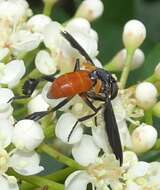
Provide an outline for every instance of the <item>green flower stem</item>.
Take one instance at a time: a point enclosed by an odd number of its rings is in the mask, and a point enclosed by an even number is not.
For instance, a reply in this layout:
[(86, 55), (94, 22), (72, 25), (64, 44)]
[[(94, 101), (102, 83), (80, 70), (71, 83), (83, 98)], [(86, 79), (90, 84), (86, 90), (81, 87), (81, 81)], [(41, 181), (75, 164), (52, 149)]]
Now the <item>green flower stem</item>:
[(20, 190), (30, 190), (35, 188), (36, 186), (24, 181), (23, 180), (20, 186)]
[(45, 136), (45, 139), (53, 138), (55, 136), (54, 129), (55, 127), (53, 122), (52, 124), (45, 126), (42, 124), (42, 128)]
[(10, 175), (12, 175), (19, 179), (23, 180), (29, 183), (39, 187), (42, 187), (46, 185), (49, 187), (49, 190), (64, 190), (64, 186), (61, 184), (57, 183), (52, 180), (52, 181), (48, 179), (43, 178), (45, 177), (35, 176), (22, 176), (19, 174), (18, 174), (12, 170), (9, 170), (8, 173)]
[(57, 1), (58, 0), (44, 0), (44, 7), (43, 14), (47, 16), (50, 16), (51, 14), (52, 9), (54, 5)]
[(128, 76), (130, 71), (130, 66), (134, 53), (135, 50), (127, 50), (127, 56), (125, 62), (125, 64), (123, 65), (125, 65), (122, 72), (120, 80), (120, 86), (122, 89), (125, 88), (126, 83), (127, 83)]
[(45, 178), (56, 181), (64, 181), (68, 175), (75, 171), (76, 171), (76, 169), (69, 167), (66, 168), (53, 173), (46, 176), (45, 177)]
[(47, 154), (54, 158), (55, 160), (59, 161), (59, 162), (71, 167), (77, 169), (83, 169), (83, 167), (81, 166), (76, 162), (72, 159), (66, 156), (59, 152), (55, 149), (53, 148), (55, 147), (52, 147), (46, 144), (41, 144), (38, 149), (39, 152), (42, 152)]
[(158, 80), (156, 76), (155, 75), (154, 73), (153, 75), (152, 75), (145, 80), (145, 81), (149, 82), (154, 83)]
[(146, 124), (152, 125), (153, 123), (152, 113), (152, 109), (148, 109), (150, 110), (145, 110), (144, 113), (144, 120)]
[(154, 106), (152, 110), (153, 110), (153, 115), (157, 116), (155, 117), (160, 117), (160, 101), (158, 102), (154, 105)]
[(119, 71), (117, 69), (117, 63), (113, 61), (110, 62), (106, 64), (105, 63), (104, 69), (111, 72), (115, 71)]

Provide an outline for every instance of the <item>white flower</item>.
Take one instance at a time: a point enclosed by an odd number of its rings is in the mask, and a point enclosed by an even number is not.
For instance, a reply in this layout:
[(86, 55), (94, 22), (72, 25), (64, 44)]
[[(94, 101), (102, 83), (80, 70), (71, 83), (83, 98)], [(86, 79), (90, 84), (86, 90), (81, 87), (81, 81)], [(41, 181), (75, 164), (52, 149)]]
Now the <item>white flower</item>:
[(123, 34), (123, 42), (126, 49), (135, 49), (139, 47), (143, 42), (146, 36), (146, 31), (145, 27), (142, 22), (141, 22), (137, 20), (131, 20), (127, 22), (124, 27)]
[(142, 124), (134, 130), (132, 134), (132, 138), (133, 148), (135, 152), (140, 153), (145, 152), (152, 148), (156, 142), (158, 134), (157, 133), (156, 129), (150, 125), (148, 125), (144, 123)]
[(35, 61), (35, 63), (37, 70), (43, 74), (48, 75), (54, 74), (56, 71), (57, 70), (55, 61), (47, 51), (43, 50), (41, 50), (41, 52), (40, 50), (36, 56)]
[(80, 141), (81, 142), (79, 142), (73, 146), (72, 150), (72, 154), (75, 160), (79, 163), (84, 166), (88, 166), (89, 164), (94, 163), (98, 156), (98, 154), (100, 150), (100, 149), (94, 142), (92, 136), (88, 135), (83, 135), (83, 136)]
[(81, 17), (86, 19), (90, 21), (92, 21), (96, 19), (102, 15), (104, 8), (103, 2), (100, 0), (93, 0), (95, 1), (89, 0), (83, 0), (78, 9), (76, 13), (76, 17)]
[[(123, 49), (119, 51), (112, 60), (110, 64), (111, 66), (112, 64), (112, 67), (115, 67), (112, 69), (120, 71), (124, 68), (124, 64), (127, 56), (127, 50), (125, 49)], [(131, 70), (133, 70), (139, 68), (144, 62), (144, 54), (142, 50), (138, 49), (136, 49), (134, 53), (133, 58), (131, 64)]]
[(155, 69), (155, 76), (158, 78), (156, 79), (160, 79), (160, 63), (158, 63)]
[(12, 90), (5, 88), (0, 88), (0, 112), (4, 112), (9, 110), (11, 105), (12, 104), (8, 103), (9, 100), (14, 97), (14, 95), (12, 91)]
[[(105, 190), (109, 190), (108, 184), (111, 188), (115, 190), (122, 190), (122, 185), (119, 180), (120, 176), (121, 177), (123, 170), (124, 169), (120, 168), (119, 163), (115, 158), (116, 157), (112, 154), (106, 154), (100, 157), (96, 157), (98, 158), (93, 162), (89, 165), (87, 166), (85, 170), (81, 170), (74, 172), (68, 176), (65, 182), (65, 189), (68, 190), (75, 190), (73, 189), (82, 190), (86, 190), (87, 188), (87, 184), (91, 183), (92, 185), (92, 189), (96, 189), (95, 188), (98, 190), (104, 189)], [(88, 156), (89, 157), (86, 156), (87, 159), (91, 158), (92, 162), (92, 157), (87, 154)], [(84, 155), (85, 158), (86, 153), (85, 151)], [(91, 152), (90, 150), (89, 155)], [(81, 155), (82, 157), (84, 156), (82, 155)]]
[(143, 82), (139, 84), (138, 84), (136, 88), (135, 95), (135, 96), (137, 100), (137, 104), (144, 109), (148, 109), (154, 105), (157, 99), (158, 92), (157, 91), (156, 87), (152, 84), (148, 82)]
[(17, 123), (16, 124), (13, 131), (13, 137), (12, 141), (15, 146), (19, 149), (30, 151), (34, 150), (35, 148), (39, 146), (42, 141), (43, 141), (44, 137), (43, 131), (40, 125), (32, 120), (22, 120)]
[(29, 51), (31, 51), (37, 48), (41, 42), (42, 41), (42, 37), (41, 34), (37, 33), (32, 33), (28, 31), (22, 30), (16, 32), (11, 35), (10, 44), (11, 42), (11, 47), (13, 50), (13, 52), (15, 55), (28, 52)]
[(40, 162), (40, 160), (39, 155), (35, 152), (27, 152), (27, 153), (16, 149), (10, 150), (12, 151), (8, 153), (5, 149), (6, 148), (12, 143), (13, 132), (14, 128), (10, 120), (4, 119), (2, 121), (1, 119), (0, 134), (0, 180), (1, 188), (5, 189), (6, 190), (18, 190), (18, 186), (16, 178), (13, 176), (8, 176), (6, 173), (9, 167), (10, 168), (11, 167), (12, 168), (18, 173), (22, 175), (32, 175), (38, 173), (43, 170), (43, 167), (39, 166)]
[(22, 0), (1, 0), (0, 3), (0, 18), (1, 20), (5, 20), (9, 22), (11, 25), (15, 25), (20, 23), (24, 21), (29, 15), (30, 17), (31, 11), (29, 8), (29, 6), (27, 2), (28, 1)]
[(83, 130), (80, 123), (78, 123), (76, 127), (70, 137), (70, 139), (68, 139), (69, 135), (72, 130), (73, 127), (77, 121), (77, 119), (73, 114), (69, 113), (66, 113), (62, 114), (58, 120), (57, 124), (56, 125), (55, 132), (57, 137), (61, 139), (62, 141), (66, 143), (73, 144), (77, 143), (81, 139), (83, 132)]
[[(38, 154), (35, 152), (34, 151), (30, 152), (17, 151), (10, 157), (9, 162), (9, 166), (13, 168), (16, 172), (22, 175), (28, 176), (29, 175), (33, 175), (41, 172), (44, 168), (41, 166), (39, 166), (40, 162), (40, 158)], [(18, 159), (18, 163), (17, 161)]]
[(25, 73), (25, 66), (23, 60), (14, 60), (8, 63), (9, 64), (4, 65), (1, 63), (2, 67), (1, 65), (0, 83), (5, 84), (7, 84), (9, 88), (12, 88), (18, 84), (18, 83)]
[(51, 22), (51, 18), (42, 14), (38, 14), (36, 15), (35, 15), (28, 20), (26, 24), (28, 29), (34, 32), (37, 32), (42, 33), (48, 23), (49, 24)]
[(44, 99), (43, 100), (42, 94), (38, 94), (38, 95), (34, 97), (29, 101), (28, 106), (27, 104), (29, 114), (36, 112), (43, 111), (47, 111), (49, 107), (49, 106)]

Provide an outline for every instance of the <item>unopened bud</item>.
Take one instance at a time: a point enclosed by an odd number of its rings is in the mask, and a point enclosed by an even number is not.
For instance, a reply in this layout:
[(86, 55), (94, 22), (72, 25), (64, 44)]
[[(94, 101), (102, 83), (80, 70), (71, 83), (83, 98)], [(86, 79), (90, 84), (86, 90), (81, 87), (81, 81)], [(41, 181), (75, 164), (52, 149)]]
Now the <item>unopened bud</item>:
[(102, 15), (104, 8), (104, 6), (101, 0), (84, 0), (80, 5), (76, 13), (76, 17), (81, 17), (87, 19), (88, 21), (92, 21), (96, 19)]
[(132, 140), (133, 148), (136, 153), (142, 153), (147, 151), (153, 147), (156, 141), (157, 137), (157, 132), (155, 128), (150, 125), (148, 125), (144, 123), (142, 124), (133, 131), (132, 136)]
[(124, 27), (123, 34), (123, 41), (124, 45), (126, 48), (127, 49), (133, 49), (133, 50), (138, 48), (143, 42), (146, 36), (146, 31), (145, 27), (142, 22), (141, 22), (137, 20), (131, 20), (127, 22)]
[(147, 82), (143, 82), (138, 85), (137, 85), (135, 93), (135, 96), (137, 100), (137, 104), (142, 108), (144, 109), (148, 109), (154, 105), (157, 99), (157, 97), (158, 93), (156, 87), (151, 83)]
[[(109, 65), (112, 66), (110, 67), (114, 69), (112, 70), (120, 71), (124, 68), (124, 64), (127, 56), (127, 50), (125, 49), (123, 49), (117, 53)], [(137, 69), (138, 68), (143, 64), (145, 56), (144, 58), (144, 54), (142, 50), (138, 49), (136, 49), (136, 51), (134, 53), (133, 58), (131, 64), (131, 70)]]

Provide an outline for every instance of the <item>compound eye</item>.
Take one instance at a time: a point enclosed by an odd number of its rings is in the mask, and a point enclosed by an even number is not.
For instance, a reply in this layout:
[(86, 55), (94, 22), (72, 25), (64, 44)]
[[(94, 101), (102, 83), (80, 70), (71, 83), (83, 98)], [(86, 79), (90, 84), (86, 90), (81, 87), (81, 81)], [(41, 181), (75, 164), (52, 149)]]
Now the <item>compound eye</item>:
[(96, 80), (98, 78), (97, 75), (96, 71), (94, 71), (90, 73), (90, 76), (92, 80)]

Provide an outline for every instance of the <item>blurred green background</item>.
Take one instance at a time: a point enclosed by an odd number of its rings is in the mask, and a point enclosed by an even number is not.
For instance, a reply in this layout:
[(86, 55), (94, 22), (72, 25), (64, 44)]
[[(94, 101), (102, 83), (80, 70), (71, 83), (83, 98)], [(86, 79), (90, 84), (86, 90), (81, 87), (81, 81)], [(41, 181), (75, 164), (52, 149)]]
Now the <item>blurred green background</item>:
[[(145, 62), (143, 66), (139, 69), (132, 72), (129, 77), (129, 84), (141, 81), (152, 74), (156, 65), (160, 60), (160, 6), (160, 0), (103, 0), (104, 6), (104, 12), (103, 16), (92, 23), (92, 27), (98, 32), (99, 38), (99, 53), (98, 58), (105, 64), (114, 56), (116, 52), (123, 48), (122, 39), (122, 35), (123, 27), (126, 22), (131, 19), (138, 19), (144, 23), (146, 27), (147, 31), (147, 37), (144, 43), (141, 48), (145, 54)], [(57, 4), (54, 8), (51, 16), (53, 20), (58, 21), (62, 23), (72, 17), (76, 9), (82, 0), (59, 0)], [(29, 3), (35, 14), (42, 13), (43, 8), (43, 4), (42, 0), (28, 0)], [(51, 165), (55, 168), (55, 164), (53, 165), (53, 160), (51, 160), (48, 156), (48, 160), (45, 156), (45, 163), (48, 167), (48, 163), (52, 163)], [(158, 127), (160, 124), (160, 120), (156, 119), (154, 122), (155, 127), (160, 131)], [(47, 173), (53, 170), (52, 167), (48, 168)], [(157, 159), (159, 159), (159, 153), (155, 155), (157, 155)], [(62, 166), (56, 164), (57, 168)]]

